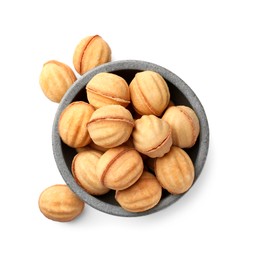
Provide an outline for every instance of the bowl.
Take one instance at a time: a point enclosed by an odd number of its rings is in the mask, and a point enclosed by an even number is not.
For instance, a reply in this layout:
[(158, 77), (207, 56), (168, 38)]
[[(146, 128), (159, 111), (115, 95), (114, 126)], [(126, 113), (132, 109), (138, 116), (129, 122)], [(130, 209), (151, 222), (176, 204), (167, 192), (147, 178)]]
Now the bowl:
[(153, 208), (144, 212), (136, 213), (125, 211), (115, 200), (113, 191), (101, 196), (93, 196), (89, 194), (80, 186), (76, 182), (71, 172), (71, 166), (72, 160), (76, 153), (75, 149), (69, 147), (61, 141), (58, 131), (58, 123), (60, 115), (64, 108), (74, 101), (82, 100), (87, 102), (86, 92), (85, 89), (87, 84), (93, 76), (101, 72), (108, 72), (116, 74), (124, 78), (129, 83), (137, 72), (148, 70), (154, 71), (160, 74), (167, 82), (171, 95), (171, 100), (177, 105), (185, 105), (191, 107), (196, 113), (200, 122), (200, 133), (195, 145), (191, 148), (185, 150), (189, 155), (193, 162), (195, 170), (195, 179), (191, 189), (197, 180), (201, 173), (207, 157), (209, 145), (209, 128), (207, 118), (203, 106), (194, 92), (185, 82), (176, 75), (167, 69), (159, 65), (150, 62), (137, 60), (121, 60), (107, 63), (99, 66), (89, 71), (76, 80), (63, 97), (57, 109), (53, 124), (52, 135), (53, 154), (58, 168), (64, 180), (71, 190), (90, 206), (105, 213), (118, 216), (130, 217), (146, 215), (157, 212), (173, 204), (188, 192), (178, 195), (172, 195), (163, 189), (162, 197), (159, 203)]

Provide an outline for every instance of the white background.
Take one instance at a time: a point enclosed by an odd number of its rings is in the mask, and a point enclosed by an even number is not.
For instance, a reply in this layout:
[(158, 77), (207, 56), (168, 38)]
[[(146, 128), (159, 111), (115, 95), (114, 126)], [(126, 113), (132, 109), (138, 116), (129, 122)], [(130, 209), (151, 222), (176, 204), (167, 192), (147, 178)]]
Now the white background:
[[(253, 1), (202, 0), (182, 1), (137, 1), (98, 1), (94, 0), (86, 1), (10, 1), (0, 2), (0, 76), (1, 93), (0, 110), (1, 125), (0, 130), (1, 163), (0, 192), (0, 259), (166, 259), (253, 259), (254, 215), (253, 211), (254, 187), (253, 119), (254, 57), (254, 12)], [(146, 60), (164, 66), (182, 78), (195, 92), (204, 106), (209, 121), (210, 131), (210, 148), (206, 164), (200, 177), (192, 189), (174, 205), (155, 214), (136, 218), (128, 218), (112, 216), (98, 211), (87, 205), (83, 214), (73, 222), (61, 223), (48, 220), (40, 212), (37, 205), (39, 195), (46, 187), (58, 183), (64, 183), (54, 161), (51, 144), (52, 123), (58, 104), (51, 102), (43, 95), (38, 82), (39, 76), (43, 63), (52, 58), (61, 61), (72, 67), (72, 55), (77, 43), (84, 37), (93, 34), (99, 34), (108, 42), (112, 50), (113, 60), (132, 59)]]

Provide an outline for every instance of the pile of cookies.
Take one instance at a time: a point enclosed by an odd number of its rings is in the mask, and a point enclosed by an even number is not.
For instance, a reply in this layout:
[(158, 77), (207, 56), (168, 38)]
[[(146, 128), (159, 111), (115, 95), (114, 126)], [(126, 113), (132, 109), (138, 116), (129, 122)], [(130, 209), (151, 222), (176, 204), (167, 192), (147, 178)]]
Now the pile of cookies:
[[(124, 78), (114, 73), (104, 72), (98, 73), (89, 81), (84, 89), (84, 101), (73, 101), (63, 110), (59, 118), (58, 127), (59, 136), (64, 143), (77, 151), (73, 159), (71, 168), (73, 176), (78, 184), (88, 193), (95, 196), (101, 196), (112, 190), (115, 192), (115, 199), (124, 210), (131, 212), (143, 212), (154, 207), (160, 202), (163, 188), (172, 194), (182, 194), (190, 188), (194, 180), (195, 174), (193, 162), (184, 149), (194, 146), (199, 135), (200, 127), (198, 117), (192, 108), (182, 105), (175, 105), (171, 98), (170, 90), (164, 78), (156, 72), (147, 70), (136, 73), (129, 85)], [(111, 51), (108, 45), (99, 35), (87, 37), (80, 42), (74, 52), (73, 63), (77, 72), (82, 75), (87, 71), (103, 63), (111, 61)], [(66, 65), (54, 61), (50, 61), (44, 65), (40, 78), (40, 85), (45, 95), (52, 101), (59, 102), (67, 90), (76, 80), (74, 72)], [(48, 218), (59, 221), (70, 221), (69, 215), (66, 220), (51, 216), (48, 212), (46, 202), (41, 199), (48, 188), (40, 195), (39, 206), (43, 214)], [(72, 219), (79, 215), (83, 209), (79, 211)], [(64, 212), (58, 212), (63, 218)], [(48, 203), (48, 208), (52, 204)]]

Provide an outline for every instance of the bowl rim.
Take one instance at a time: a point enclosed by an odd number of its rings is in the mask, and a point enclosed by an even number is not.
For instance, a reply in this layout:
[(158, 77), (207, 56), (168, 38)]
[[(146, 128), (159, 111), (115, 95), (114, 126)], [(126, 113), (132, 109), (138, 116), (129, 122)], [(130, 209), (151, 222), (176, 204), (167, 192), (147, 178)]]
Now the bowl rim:
[(154, 71), (158, 73), (177, 88), (186, 98), (196, 113), (200, 121), (201, 130), (199, 135), (200, 141), (200, 145), (194, 165), (195, 171), (195, 178), (193, 185), (194, 185), (201, 173), (207, 158), (209, 147), (209, 126), (205, 111), (200, 101), (192, 89), (178, 76), (169, 70), (157, 64), (141, 60), (119, 60), (117, 61), (113, 61), (100, 65), (80, 76), (66, 92), (58, 106), (54, 119), (52, 131), (52, 145), (54, 158), (60, 173), (65, 182), (73, 192), (89, 205), (98, 210), (113, 215), (126, 217), (141, 216), (150, 214), (161, 210), (176, 202), (180, 198), (184, 196), (188, 191), (179, 195), (170, 195), (163, 199), (152, 209), (142, 212), (135, 213), (126, 211), (122, 208), (120, 206), (109, 204), (92, 195), (88, 194), (85, 190), (78, 185), (68, 168), (62, 152), (62, 143), (58, 131), (58, 123), (60, 115), (64, 108), (71, 102), (79, 92), (89, 81), (93, 76), (101, 72), (111, 72), (125, 70), (135, 70), (139, 71), (150, 70)]

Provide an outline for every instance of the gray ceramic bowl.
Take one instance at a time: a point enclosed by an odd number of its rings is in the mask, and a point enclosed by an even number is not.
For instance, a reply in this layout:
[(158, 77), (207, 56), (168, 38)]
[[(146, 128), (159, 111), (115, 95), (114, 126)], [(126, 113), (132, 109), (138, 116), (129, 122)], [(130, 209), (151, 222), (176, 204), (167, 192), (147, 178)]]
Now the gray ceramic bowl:
[(177, 76), (170, 71), (162, 67), (152, 63), (136, 60), (124, 60), (120, 61), (110, 62), (103, 65), (99, 66), (80, 77), (66, 93), (58, 107), (53, 125), (53, 132), (52, 136), (54, 157), (58, 168), (66, 184), (84, 201), (91, 206), (103, 212), (114, 215), (130, 217), (151, 214), (163, 209), (171, 205), (184, 195), (172, 195), (165, 191), (163, 192), (161, 201), (153, 208), (147, 211), (140, 213), (134, 213), (128, 212), (121, 208), (114, 198), (114, 191), (110, 191), (108, 194), (101, 196), (94, 196), (90, 195), (75, 182), (71, 172), (71, 165), (73, 157), (76, 153), (75, 149), (69, 147), (62, 142), (58, 133), (58, 123), (60, 115), (64, 108), (69, 104), (74, 101), (80, 100), (87, 101), (86, 93), (85, 89), (88, 82), (95, 74), (102, 72), (111, 72), (123, 77), (129, 83), (137, 72), (147, 70), (151, 70), (157, 72), (164, 77), (168, 85), (171, 94), (171, 98), (176, 105), (186, 105), (194, 109), (200, 121), (201, 131), (195, 146), (190, 149), (185, 149), (188, 153), (193, 161), (195, 169), (195, 180), (193, 186), (201, 173), (206, 160), (209, 144), (209, 130), (207, 118), (203, 107), (199, 100), (190, 87)]

